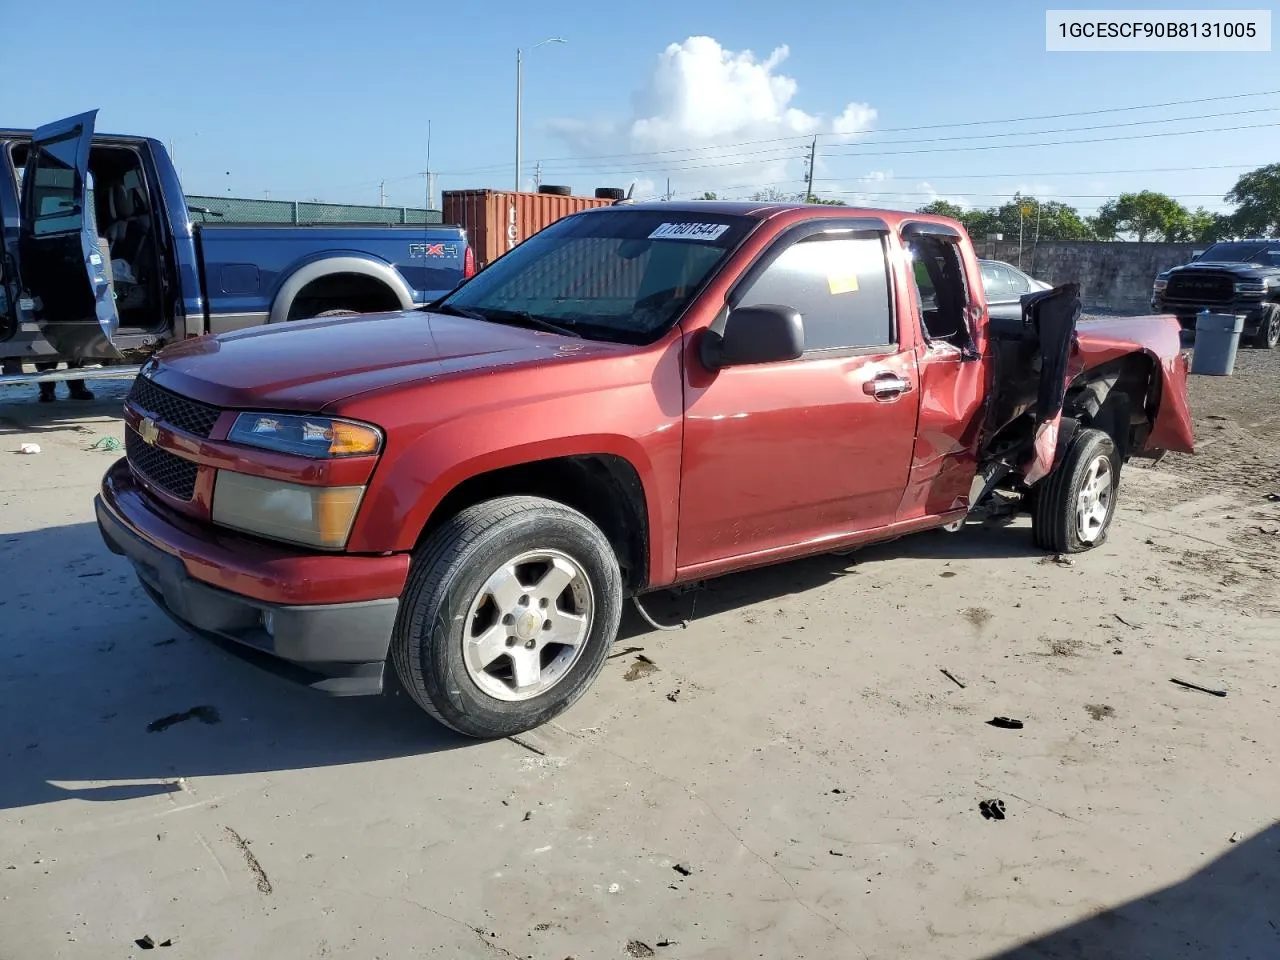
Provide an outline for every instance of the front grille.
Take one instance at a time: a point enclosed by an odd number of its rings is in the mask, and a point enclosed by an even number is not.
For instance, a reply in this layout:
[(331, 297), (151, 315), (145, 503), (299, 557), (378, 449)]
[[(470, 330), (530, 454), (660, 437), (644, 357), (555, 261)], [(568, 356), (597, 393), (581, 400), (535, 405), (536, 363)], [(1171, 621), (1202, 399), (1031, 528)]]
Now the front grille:
[(194, 495), (198, 465), (166, 450), (149, 445), (131, 428), (126, 428), (125, 445), (127, 457), (133, 470), (147, 480), (179, 500), (190, 501)]
[(1169, 279), (1165, 292), (1166, 299), (1189, 301), (1197, 303), (1229, 303), (1234, 297), (1234, 277), (1227, 275), (1218, 275), (1191, 274), (1187, 275), (1175, 275)]
[(150, 414), (156, 419), (184, 432), (203, 438), (208, 438), (214, 425), (222, 411), (216, 407), (183, 397), (157, 385), (139, 375), (135, 380), (128, 399), (134, 405)]

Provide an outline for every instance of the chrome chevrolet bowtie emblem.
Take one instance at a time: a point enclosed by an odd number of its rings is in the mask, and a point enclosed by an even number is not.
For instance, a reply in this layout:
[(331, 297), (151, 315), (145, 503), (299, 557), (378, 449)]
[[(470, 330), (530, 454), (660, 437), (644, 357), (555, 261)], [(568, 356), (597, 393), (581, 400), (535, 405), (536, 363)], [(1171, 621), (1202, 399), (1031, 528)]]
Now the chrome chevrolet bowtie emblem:
[(158, 427), (155, 421), (150, 418), (144, 418), (138, 424), (137, 431), (143, 442), (149, 445), (154, 445), (158, 438)]

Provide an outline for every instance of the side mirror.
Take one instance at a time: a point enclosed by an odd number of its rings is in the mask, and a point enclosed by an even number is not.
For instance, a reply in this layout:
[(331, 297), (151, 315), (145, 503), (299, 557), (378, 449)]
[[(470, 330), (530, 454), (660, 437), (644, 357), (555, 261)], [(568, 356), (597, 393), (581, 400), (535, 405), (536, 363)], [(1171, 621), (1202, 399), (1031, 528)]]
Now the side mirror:
[(709, 330), (705, 333), (701, 345), (701, 360), (708, 369), (717, 370), (725, 367), (785, 361), (799, 358), (804, 353), (804, 337), (802, 317), (799, 312), (789, 307), (774, 305), (760, 305), (734, 309), (729, 313), (722, 334)]

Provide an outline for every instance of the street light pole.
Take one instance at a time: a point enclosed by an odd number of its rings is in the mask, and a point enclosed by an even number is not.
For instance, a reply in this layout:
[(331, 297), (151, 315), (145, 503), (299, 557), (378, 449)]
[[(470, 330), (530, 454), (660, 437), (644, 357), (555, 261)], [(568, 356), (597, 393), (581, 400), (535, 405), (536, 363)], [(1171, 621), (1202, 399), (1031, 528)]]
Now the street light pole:
[[(516, 65), (516, 96), (515, 191), (520, 192), (522, 185), (522, 60), (523, 52), (521, 48), (517, 48)], [(553, 37), (543, 40), (531, 46), (530, 50), (549, 43), (567, 43), (563, 38)]]

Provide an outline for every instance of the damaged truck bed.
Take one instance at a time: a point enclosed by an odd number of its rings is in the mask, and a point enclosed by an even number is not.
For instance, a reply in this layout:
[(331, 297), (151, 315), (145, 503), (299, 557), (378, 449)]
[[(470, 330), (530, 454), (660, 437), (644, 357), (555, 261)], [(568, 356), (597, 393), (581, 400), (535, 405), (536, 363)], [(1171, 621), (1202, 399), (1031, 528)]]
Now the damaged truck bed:
[(193, 632), (272, 656), (281, 668), (326, 693), (378, 693), (389, 668), (423, 709), (469, 736), (506, 736), (545, 722), (572, 705), (598, 674), (617, 631), (624, 599), (674, 584), (958, 524), (997, 487), (1023, 496), (1038, 545), (1053, 552), (1083, 552), (1103, 542), (1115, 511), (1120, 471), (1130, 457), (1193, 450), (1183, 360), (1172, 316), (1081, 324), (1077, 285), (1026, 295), (1021, 318), (990, 319), (971, 241), (955, 220), (919, 214), (795, 204), (666, 203), (601, 207), (559, 220), (422, 310), (300, 321), (169, 346), (145, 366), (125, 406), (128, 456), (107, 471), (96, 508), (106, 543), (132, 562), (153, 600)]

